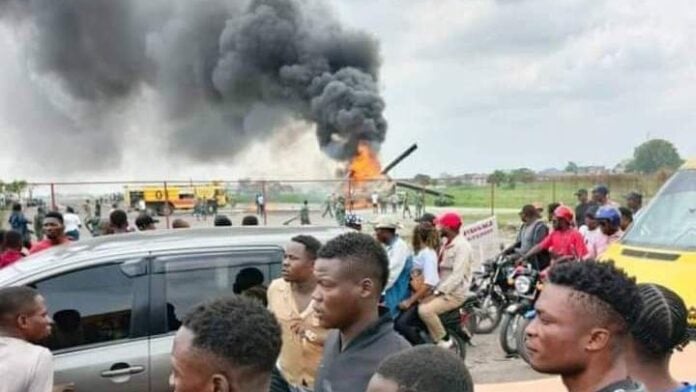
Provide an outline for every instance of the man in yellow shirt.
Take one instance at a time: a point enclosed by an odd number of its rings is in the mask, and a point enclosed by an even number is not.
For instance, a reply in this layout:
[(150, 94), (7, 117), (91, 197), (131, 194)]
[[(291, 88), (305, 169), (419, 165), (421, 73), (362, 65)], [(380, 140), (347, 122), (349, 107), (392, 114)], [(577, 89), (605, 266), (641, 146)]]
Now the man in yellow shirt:
[(317, 370), (323, 353), (323, 345), (326, 335), (326, 330), (320, 327), (312, 306), (312, 294), (316, 286), (316, 280), (313, 273), (314, 265), (321, 243), (312, 236), (301, 235), (292, 238), (285, 248), (285, 254), (282, 270), (282, 278), (274, 280), (268, 288), (268, 308), (274, 313), (282, 328), (282, 339), (283, 343), (279, 361), (281, 371), (289, 383), (296, 386), (312, 388)]

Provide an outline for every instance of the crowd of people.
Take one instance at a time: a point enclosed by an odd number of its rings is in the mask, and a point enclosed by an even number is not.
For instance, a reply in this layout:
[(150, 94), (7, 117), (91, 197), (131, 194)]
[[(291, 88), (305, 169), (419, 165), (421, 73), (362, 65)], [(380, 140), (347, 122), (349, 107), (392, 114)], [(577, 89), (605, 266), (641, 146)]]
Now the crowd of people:
[[(280, 277), (262, 288), (263, 276), (243, 287), (235, 285), (234, 296), (211, 299), (194, 307), (183, 319), (172, 346), (172, 371), (169, 381), (174, 391), (319, 392), (432, 392), (473, 391), (473, 380), (463, 361), (451, 351), (453, 343), (438, 316), (461, 307), (469, 292), (475, 260), (471, 245), (461, 233), (461, 215), (447, 212), (438, 217), (425, 213), (415, 223), (410, 247), (399, 234), (402, 225), (391, 216), (381, 215), (374, 223), (372, 236), (354, 230), (323, 243), (309, 235), (297, 235), (287, 243)], [(574, 210), (564, 205), (552, 206), (550, 229), (543, 220), (540, 206), (525, 205), (520, 214), (523, 223), (516, 241), (507, 251), (544, 272), (545, 286), (536, 303), (536, 316), (525, 332), (531, 367), (541, 373), (559, 375), (569, 392), (694, 392), (696, 387), (674, 379), (669, 372), (670, 357), (689, 342), (686, 307), (680, 297), (667, 288), (653, 284), (638, 284), (612, 263), (594, 261), (607, 245), (621, 236), (622, 215), (618, 205), (610, 201), (607, 187), (595, 187), (592, 202), (582, 190), (578, 191), (579, 204)], [(0, 374), (10, 375), (1, 381), (11, 391), (49, 391), (52, 383), (51, 353), (37, 344), (51, 333), (51, 319), (41, 294), (29, 287), (0, 288)], [(68, 236), (64, 214), (49, 211), (43, 218), (43, 239), (30, 245), (29, 252), (36, 252), (78, 239)], [(0, 259), (21, 257), (25, 240), (20, 230), (5, 233), (5, 251)], [(132, 232), (125, 211), (114, 209), (102, 235)], [(138, 230), (154, 230), (157, 220), (143, 214), (135, 221)], [(220, 214), (215, 219), (215, 226), (231, 226), (229, 218)], [(639, 213), (640, 203), (626, 205), (632, 214)], [(255, 216), (245, 217), (246, 225), (259, 225)], [(173, 227), (184, 228), (186, 222), (174, 222)]]
[(548, 207), (548, 218), (551, 228), (542, 219), (543, 208), (539, 205), (525, 205), (519, 213), (522, 223), (516, 241), (504, 252), (509, 255), (517, 254), (520, 261), (528, 261), (541, 271), (560, 262), (578, 259), (596, 259), (602, 255), (612, 243), (617, 242), (632, 223), (642, 207), (642, 195), (634, 191), (625, 196), (626, 203), (623, 207), (609, 197), (610, 189), (603, 185), (597, 185), (591, 192), (591, 200), (586, 189), (579, 189), (575, 194), (579, 201), (575, 208), (552, 202)]
[[(33, 230), (30, 229), (30, 223), (22, 211), (22, 205), (18, 203), (14, 204), (8, 222), (11, 228), (7, 231), (0, 229), (0, 269), (19, 261), (24, 257), (57, 246), (80, 240), (80, 231), (83, 227), (83, 221), (87, 223), (84, 226), (93, 237), (129, 233), (137, 231), (149, 231), (156, 230), (159, 221), (146, 211), (141, 211), (131, 225), (126, 211), (119, 209), (117, 204), (113, 204), (107, 219), (101, 219), (100, 208), (92, 212), (91, 204), (88, 199), (82, 209), (86, 212), (82, 220), (72, 206), (67, 206), (62, 214), (56, 209), (46, 212), (44, 207), (38, 207), (33, 219)], [(232, 226), (232, 222), (229, 217), (223, 214), (215, 214), (213, 222), (214, 227)], [(242, 226), (259, 226), (259, 220), (256, 215), (246, 215), (240, 222)], [(172, 229), (179, 229), (190, 228), (190, 224), (185, 219), (177, 218), (172, 221)]]

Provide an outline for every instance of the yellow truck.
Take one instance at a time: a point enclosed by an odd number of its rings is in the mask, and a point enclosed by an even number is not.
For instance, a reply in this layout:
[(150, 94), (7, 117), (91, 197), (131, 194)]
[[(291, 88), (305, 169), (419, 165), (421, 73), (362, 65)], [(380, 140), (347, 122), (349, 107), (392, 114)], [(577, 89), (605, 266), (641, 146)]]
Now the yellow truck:
[(177, 210), (189, 211), (194, 209), (198, 201), (204, 201), (210, 213), (220, 207), (225, 207), (229, 202), (225, 188), (218, 183), (212, 183), (210, 184), (185, 186), (177, 185), (168, 185), (165, 190), (164, 185), (146, 186), (126, 186), (124, 190), (124, 195), (125, 203), (135, 210), (149, 210), (160, 215), (168, 215)]
[(636, 277), (639, 282), (647, 282), (660, 284), (673, 290), (683, 298), (689, 311), (689, 323), (692, 328), (696, 328), (696, 158), (686, 162), (662, 188), (646, 207), (639, 211), (633, 224), (627, 231), (619, 242), (614, 244), (603, 254), (602, 258), (614, 260), (617, 265)]

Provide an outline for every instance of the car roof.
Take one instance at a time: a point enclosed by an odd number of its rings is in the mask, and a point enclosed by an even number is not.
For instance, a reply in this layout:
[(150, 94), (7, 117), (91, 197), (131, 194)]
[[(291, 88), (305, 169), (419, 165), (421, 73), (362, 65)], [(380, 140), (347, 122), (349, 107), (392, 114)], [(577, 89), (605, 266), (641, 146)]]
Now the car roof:
[(686, 160), (681, 169), (692, 170), (696, 169), (696, 157), (694, 157)]
[(14, 280), (21, 275), (31, 274), (48, 269), (59, 269), (71, 264), (114, 257), (133, 258), (146, 256), (150, 254), (193, 251), (198, 249), (202, 251), (234, 247), (282, 245), (295, 235), (311, 235), (323, 242), (350, 230), (338, 227), (280, 227), (248, 226), (217, 228), (161, 230), (104, 236), (78, 241), (68, 245), (55, 247), (30, 256), (0, 271), (0, 287)]

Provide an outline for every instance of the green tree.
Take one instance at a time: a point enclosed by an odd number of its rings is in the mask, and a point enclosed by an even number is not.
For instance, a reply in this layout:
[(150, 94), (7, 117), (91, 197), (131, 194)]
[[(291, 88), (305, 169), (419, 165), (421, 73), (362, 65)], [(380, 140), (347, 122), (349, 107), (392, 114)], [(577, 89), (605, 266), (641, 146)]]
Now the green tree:
[(530, 183), (536, 181), (536, 173), (530, 169), (526, 168), (515, 169), (509, 176), (515, 183)]
[(487, 181), (490, 184), (496, 184), (494, 185), (499, 186), (503, 183), (504, 183), (508, 181), (508, 174), (501, 170), (496, 170), (488, 176)]
[(16, 195), (18, 199), (21, 198), (21, 193), (28, 187), (28, 183), (26, 181), (22, 180), (15, 180), (10, 183), (6, 184), (5, 185), (5, 190), (10, 193)]
[(673, 170), (678, 168), (683, 162), (676, 148), (671, 142), (660, 139), (653, 139), (638, 146), (634, 151), (634, 155), (632, 160), (627, 167), (627, 171), (647, 174), (651, 174), (663, 169)]
[(571, 173), (578, 174), (579, 170), (579, 166), (575, 162), (571, 161), (569, 161), (565, 169), (565, 172)]

